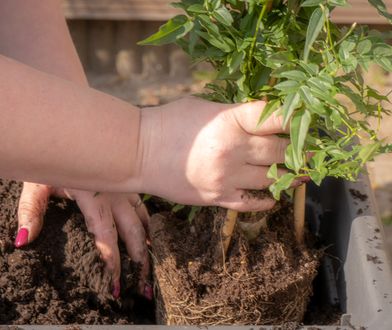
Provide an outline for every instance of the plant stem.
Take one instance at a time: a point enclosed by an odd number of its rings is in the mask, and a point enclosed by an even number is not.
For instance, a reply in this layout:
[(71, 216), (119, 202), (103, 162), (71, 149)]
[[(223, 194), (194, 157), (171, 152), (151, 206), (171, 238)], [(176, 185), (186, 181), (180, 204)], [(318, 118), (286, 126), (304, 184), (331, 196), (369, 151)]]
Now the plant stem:
[(267, 12), (271, 9), (272, 4), (272, 0), (267, 0), (262, 9), (258, 18), (256, 25), (255, 32), (253, 36), (252, 42), (250, 50), (248, 54), (247, 69), (249, 70), (252, 59), (253, 54), (255, 46), (257, 41), (257, 37), (260, 27), (262, 20)]
[(305, 215), (305, 208), (306, 188), (306, 184), (303, 184), (295, 189), (294, 198), (294, 222), (295, 234), (296, 240), (299, 245), (302, 245), (304, 242), (304, 237)]
[(223, 265), (224, 263), (226, 254), (231, 241), (232, 236), (236, 225), (238, 216), (238, 212), (233, 210), (227, 210), (226, 217), (222, 226), (221, 231), (221, 242), (220, 240), (221, 248), (217, 250)]

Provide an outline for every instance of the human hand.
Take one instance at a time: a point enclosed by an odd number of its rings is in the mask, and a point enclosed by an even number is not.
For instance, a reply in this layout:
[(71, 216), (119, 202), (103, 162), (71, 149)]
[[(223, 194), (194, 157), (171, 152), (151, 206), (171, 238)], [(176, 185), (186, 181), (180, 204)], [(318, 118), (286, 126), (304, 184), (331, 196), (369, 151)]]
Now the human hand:
[(108, 271), (112, 274), (112, 293), (114, 298), (118, 298), (120, 294), (120, 275), (121, 269), (119, 248), (117, 242), (118, 234), (125, 244), (128, 253), (132, 260), (141, 264), (140, 279), (138, 289), (140, 294), (151, 300), (152, 296), (152, 289), (147, 280), (149, 273), (148, 253), (146, 243), (146, 235), (149, 216), (146, 208), (137, 194), (103, 193), (96, 194), (92, 192), (52, 187), (39, 184), (25, 182), (19, 202), (18, 211), (18, 232), (15, 242), (15, 247), (21, 247), (31, 242), (37, 238), (43, 226), (43, 219), (50, 195), (55, 195), (59, 197), (67, 197), (76, 201), (85, 218), (88, 231), (94, 234), (95, 242)]
[[(243, 104), (219, 104), (192, 97), (151, 109), (142, 109), (138, 155), (139, 159), (139, 170), (141, 191), (160, 196), (181, 204), (204, 205), (214, 205), (240, 211), (260, 211), (272, 208), (275, 201), (269, 198), (261, 200), (249, 194), (247, 190), (260, 190), (266, 188), (273, 182), (265, 176), (272, 163), (284, 163), (285, 150), (289, 143), (288, 139), (277, 137), (277, 133), (288, 133), (283, 128), (281, 117), (273, 115), (261, 126), (257, 128), (257, 123), (266, 103), (262, 101)], [(292, 186), (302, 184), (297, 180)]]

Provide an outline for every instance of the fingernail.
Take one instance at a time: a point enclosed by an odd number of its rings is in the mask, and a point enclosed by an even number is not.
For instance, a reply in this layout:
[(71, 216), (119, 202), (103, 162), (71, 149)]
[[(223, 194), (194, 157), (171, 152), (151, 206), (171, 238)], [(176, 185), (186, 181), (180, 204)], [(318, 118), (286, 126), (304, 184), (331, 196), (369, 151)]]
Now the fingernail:
[(120, 296), (120, 285), (119, 281), (116, 281), (113, 286), (113, 289), (112, 294), (115, 299), (118, 299)]
[(17, 237), (16, 235), (15, 244), (14, 242), (15, 247), (19, 248), (23, 246), (27, 245), (28, 241), (28, 237), (29, 233), (27, 229), (25, 228), (21, 228), (18, 232)]
[(144, 291), (144, 297), (149, 300), (153, 300), (153, 290), (151, 285), (147, 284), (145, 284)]
[(300, 179), (302, 183), (306, 183), (311, 181), (311, 178), (307, 176), (303, 177), (300, 178)]

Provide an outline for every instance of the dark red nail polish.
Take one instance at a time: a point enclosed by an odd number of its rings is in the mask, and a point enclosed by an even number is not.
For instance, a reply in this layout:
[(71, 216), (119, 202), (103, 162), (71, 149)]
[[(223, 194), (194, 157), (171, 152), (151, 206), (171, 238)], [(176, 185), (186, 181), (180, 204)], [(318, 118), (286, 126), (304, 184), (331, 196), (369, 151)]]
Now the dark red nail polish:
[(16, 237), (14, 245), (18, 248), (23, 246), (27, 245), (28, 241), (29, 232), (28, 231), (26, 228), (21, 228), (18, 233)]
[(145, 284), (144, 291), (144, 297), (149, 300), (153, 300), (153, 290), (151, 285), (147, 284)]
[(116, 281), (113, 286), (113, 289), (112, 294), (115, 299), (118, 299), (120, 296), (120, 285), (119, 281)]

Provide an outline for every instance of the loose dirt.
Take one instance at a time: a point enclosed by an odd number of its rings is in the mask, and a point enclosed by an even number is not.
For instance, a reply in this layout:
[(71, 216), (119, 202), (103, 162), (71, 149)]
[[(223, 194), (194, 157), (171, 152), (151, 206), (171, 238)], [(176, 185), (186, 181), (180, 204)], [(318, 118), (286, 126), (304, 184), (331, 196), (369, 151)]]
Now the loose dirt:
[(152, 306), (146, 307), (146, 302), (138, 299), (133, 294), (137, 279), (138, 267), (134, 265), (122, 250), (122, 291), (120, 300), (114, 301), (109, 293), (111, 278), (104, 270), (104, 266), (97, 251), (92, 237), (87, 231), (82, 216), (74, 203), (56, 200), (50, 202), (43, 229), (38, 239), (23, 249), (15, 249), (13, 243), (17, 227), (16, 213), (21, 184), (14, 182), (0, 181), (0, 324), (128, 324), (132, 323), (145, 324), (153, 320)]

